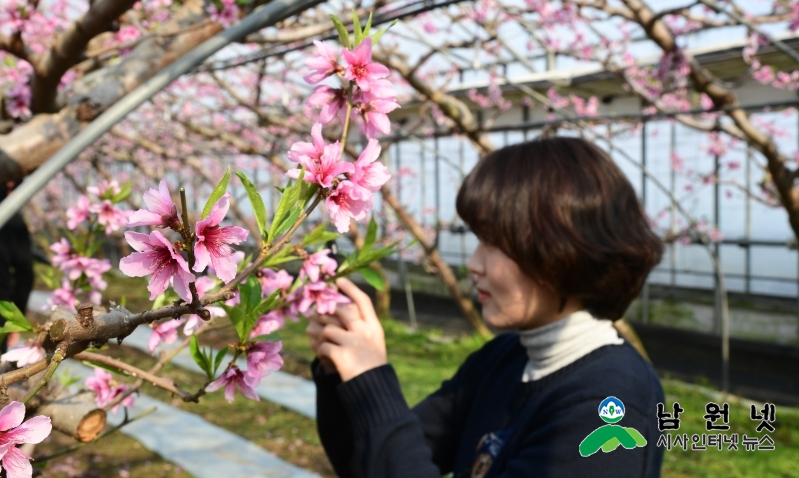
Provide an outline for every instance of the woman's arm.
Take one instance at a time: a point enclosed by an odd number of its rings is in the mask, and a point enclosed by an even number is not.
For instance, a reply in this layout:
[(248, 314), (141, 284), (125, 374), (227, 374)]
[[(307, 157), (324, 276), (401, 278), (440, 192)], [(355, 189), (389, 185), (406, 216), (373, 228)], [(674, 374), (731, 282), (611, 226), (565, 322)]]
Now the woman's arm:
[[(317, 417), (321, 439), (336, 470), (341, 476), (440, 477), (442, 472), (450, 471), (457, 443), (458, 425), (454, 417), (455, 404), (459, 394), (458, 379), (460, 373), (412, 410), (407, 406), (394, 370), (387, 364), (383, 331), (368, 297), (349, 281), (339, 281), (338, 286), (355, 301), (355, 307), (340, 307), (334, 316), (312, 316), (307, 331), (312, 346), (320, 358), (320, 365), (313, 370), (318, 387)], [(325, 362), (333, 364), (340, 374), (325, 376), (323, 370)]]
[(337, 372), (329, 373), (325, 371), (320, 361), (316, 359), (311, 366), (312, 375), (316, 385), (316, 420), (319, 436), (326, 453), (337, 475), (343, 477), (359, 477), (354, 459), (354, 441), (352, 431), (352, 426), (346, 411), (338, 395), (336, 388), (341, 383), (341, 379)]

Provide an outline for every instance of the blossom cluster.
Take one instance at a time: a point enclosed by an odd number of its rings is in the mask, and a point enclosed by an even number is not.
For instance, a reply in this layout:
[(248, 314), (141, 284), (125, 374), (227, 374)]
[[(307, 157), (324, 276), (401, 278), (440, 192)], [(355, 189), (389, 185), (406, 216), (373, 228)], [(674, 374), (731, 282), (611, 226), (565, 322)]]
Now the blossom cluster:
[[(108, 371), (99, 368), (95, 368), (94, 375), (89, 377), (85, 380), (85, 386), (95, 393), (95, 402), (98, 408), (103, 408), (114, 400), (128, 389), (127, 385), (116, 382)], [(133, 395), (129, 395), (121, 401), (121, 405), (128, 407), (132, 407), (134, 403), (134, 399)], [(111, 409), (112, 413), (116, 412), (119, 406), (117, 405)]]
[(196, 260), (191, 270), (187, 261), (181, 253), (181, 249), (191, 246), (182, 242), (173, 243), (158, 230), (168, 228), (181, 232), (184, 226), (173, 202), (165, 179), (162, 179), (157, 190), (152, 188), (144, 194), (145, 209), (138, 210), (129, 217), (128, 226), (152, 226), (156, 228), (148, 234), (131, 231), (125, 233), (126, 240), (137, 251), (121, 259), (119, 267), (124, 274), (135, 277), (151, 276), (148, 286), (152, 301), (171, 285), (180, 298), (187, 302), (192, 302), (189, 284), (196, 281), (195, 272), (201, 273), (212, 265), (217, 276), (226, 283), (235, 277), (237, 265), (232, 246), (246, 240), (249, 232), (238, 226), (219, 227), (228, 212), (230, 194), (226, 193), (214, 203), (209, 215), (195, 224), (193, 249)]
[(69, 240), (62, 238), (49, 247), (54, 254), (51, 264), (62, 272), (61, 286), (53, 290), (48, 306), (64, 306), (75, 312), (77, 303), (81, 294), (86, 294), (90, 302), (99, 305), (102, 297), (100, 293), (108, 287), (102, 275), (112, 268), (109, 260), (90, 257), (95, 249), (95, 233), (102, 228), (107, 236), (118, 230), (126, 221), (131, 212), (116, 207), (116, 203), (124, 199), (125, 194), (116, 180), (102, 182), (95, 186), (86, 187), (88, 195), (79, 196), (77, 204), (67, 209), (66, 214), (68, 219), (67, 226), (70, 231), (86, 225), (88, 232), (82, 236), (87, 239), (86, 243), (74, 236), (69, 235)]
[[(316, 84), (336, 74), (344, 83), (338, 88), (326, 85), (318, 86), (308, 100), (308, 106), (321, 109), (318, 122), (312, 128), (312, 143), (298, 142), (292, 145), (288, 154), (289, 159), (305, 169), (304, 180), (329, 190), (325, 202), (331, 218), (339, 232), (347, 232), (351, 219), (363, 220), (372, 209), (372, 197), (388, 180), (390, 176), (385, 166), (377, 162), (381, 149), (376, 137), (380, 134), (390, 134), (390, 123), (387, 114), (400, 106), (396, 101), (391, 83), (388, 79), (389, 71), (384, 65), (372, 61), (372, 39), (368, 37), (352, 50), (346, 48), (341, 52), (342, 62), (334, 48), (325, 43), (316, 41), (317, 55), (305, 61), (312, 71), (303, 78), (310, 84)], [(342, 160), (343, 147), (340, 141), (330, 144), (326, 144), (321, 128), (337, 117), (346, 125), (353, 116), (369, 142), (354, 164)], [(298, 178), (301, 169), (295, 168), (286, 173), (290, 178)]]
[[(151, 324), (152, 330), (151, 336), (148, 340), (148, 348), (153, 355), (156, 349), (160, 343), (172, 344), (178, 339), (178, 329), (183, 325), (183, 334), (186, 336), (192, 336), (202, 323), (202, 319), (197, 314), (189, 314), (187, 317), (174, 320), (170, 320), (159, 324)], [(195, 285), (199, 296), (201, 297), (217, 287), (219, 281), (209, 275), (200, 277), (195, 280)], [(225, 317), (225, 311), (221, 307), (215, 306), (206, 306), (205, 309), (210, 313), (211, 317)], [(237, 263), (244, 257), (244, 253), (240, 251), (233, 254), (234, 259)], [(235, 305), (238, 301), (238, 294), (234, 298), (227, 301), (226, 305)], [(210, 269), (208, 274), (213, 274), (214, 270)]]
[(282, 306), (259, 317), (249, 335), (250, 342), (246, 346), (247, 367), (244, 371), (235, 365), (226, 370), (221, 376), (206, 387), (209, 392), (225, 387), (225, 398), (232, 403), (236, 387), (240, 389), (245, 396), (255, 400), (260, 400), (254, 390), (265, 376), (282, 367), (283, 360), (279, 353), (282, 348), (282, 342), (258, 341), (259, 337), (271, 334), (281, 329), (285, 324), (285, 318), (296, 320), (298, 315), (307, 313), (314, 304), (318, 313), (325, 314), (334, 314), (337, 305), (349, 303), (349, 299), (340, 293), (326, 281), (336, 274), (338, 264), (330, 255), (330, 249), (323, 249), (306, 257), (296, 279), (284, 270), (275, 271), (268, 268), (261, 269), (257, 274), (261, 289), (262, 298), (269, 297), (276, 293), (281, 299)]
[(86, 191), (92, 196), (80, 195), (77, 201), (77, 205), (67, 209), (66, 214), (68, 219), (67, 226), (69, 230), (75, 230), (84, 223), (93, 219), (104, 228), (106, 235), (110, 235), (124, 226), (131, 212), (117, 208), (115, 204), (114, 197), (122, 193), (122, 189), (116, 180), (104, 181), (95, 186), (87, 186)]

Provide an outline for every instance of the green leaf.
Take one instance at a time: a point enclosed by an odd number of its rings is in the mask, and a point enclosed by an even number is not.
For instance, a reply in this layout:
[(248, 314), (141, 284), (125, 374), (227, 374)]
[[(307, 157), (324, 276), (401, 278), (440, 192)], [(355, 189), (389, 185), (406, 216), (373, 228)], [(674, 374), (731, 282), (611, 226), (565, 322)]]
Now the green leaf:
[(173, 302), (179, 298), (172, 290), (168, 290), (156, 297), (155, 301), (153, 303), (152, 310), (162, 307), (168, 303)]
[(346, 28), (340, 20), (334, 15), (330, 14), (329, 16), (333, 22), (338, 33), (341, 44), (346, 48), (349, 49), (351, 48), (350, 40), (348, 32)]
[(131, 195), (132, 183), (128, 182), (123, 185), (119, 193), (113, 195), (110, 199), (113, 204), (115, 204), (125, 200)]
[(266, 239), (266, 223), (267, 215), (263, 200), (256, 188), (248, 178), (241, 171), (236, 171), (235, 173), (240, 179), (244, 186), (253, 208), (260, 234), (262, 238)]
[(337, 269), (337, 273), (341, 274), (345, 271), (351, 266), (358, 265), (357, 254), (358, 256), (358, 251), (354, 251), (346, 257), (339, 265)]
[(121, 298), (120, 303), (120, 307), (125, 308), (126, 306), (126, 297), (124, 294)]
[(287, 247), (285, 247), (273, 256), (268, 258), (263, 264), (264, 267), (273, 267), (277, 265), (296, 260), (300, 259), (300, 257), (292, 254), (289, 254), (292, 249)]
[(385, 28), (379, 31), (374, 35), (372, 37), (372, 41), (373, 47), (375, 46), (386, 32), (398, 22), (398, 19), (395, 19), (394, 21)]
[(55, 268), (51, 266), (47, 266), (42, 270), (36, 271), (39, 277), (45, 284), (48, 288), (54, 290), (60, 288), (60, 280), (57, 273)]
[(62, 373), (57, 373), (56, 376), (57, 380), (65, 387), (69, 387), (81, 381), (81, 378), (68, 372), (67, 370)]
[(353, 48), (357, 48), (362, 40), (363, 38), (363, 32), (361, 28), (360, 21), (357, 15), (355, 10), (353, 8), (352, 12), (353, 26), (354, 30), (355, 40)]
[(93, 240), (91, 241), (89, 246), (85, 252), (83, 253), (87, 257), (93, 257), (103, 244), (104, 241), (102, 239), (98, 240)]
[(33, 328), (31, 324), (24, 315), (13, 302), (0, 301), (0, 317), (3, 317), (6, 321), (0, 332), (9, 328), (14, 330), (7, 330), (10, 332), (33, 331)]
[(213, 373), (211, 376), (212, 379), (216, 374), (217, 370), (227, 354), (229, 347), (226, 346), (219, 351), (216, 356), (214, 362), (213, 369)]
[(385, 285), (380, 274), (377, 271), (367, 268), (358, 269), (358, 271), (370, 285), (379, 291), (385, 290)]
[(241, 308), (219, 304), (225, 310), (228, 317), (233, 324), (239, 338), (242, 341), (246, 340), (247, 331), (246, 330), (246, 314)]
[(247, 281), (239, 286), (240, 296), (240, 301), (246, 313), (248, 314), (255, 310), (261, 302), (262, 288), (259, 281), (254, 275), (250, 275), (247, 279)]
[(366, 24), (363, 29), (363, 38), (371, 36), (370, 35), (371, 26), (372, 22), (372, 18), (373, 12), (370, 11), (369, 17)]
[(362, 267), (371, 263), (375, 261), (380, 260), (396, 252), (396, 243), (376, 250), (367, 251), (359, 255), (357, 267)]
[(199, 367), (205, 372), (209, 379), (209, 380), (213, 378), (213, 372), (210, 368), (207, 356), (201, 351), (199, 346), (199, 342), (196, 335), (192, 335), (190, 342), (190, 352), (192, 357)]
[(291, 209), (296, 203), (299, 198), (302, 179), (304, 176), (305, 171), (304, 166), (301, 169), (297, 182), (293, 185), (287, 186), (284, 190), (273, 218), (268, 237), (272, 239), (276, 239), (276, 232), (281, 225), (284, 219)]
[(84, 360), (80, 361), (85, 365), (96, 368), (103, 369), (112, 373), (119, 375), (128, 375), (127, 372), (115, 367), (109, 365), (91, 361)]
[(364, 240), (364, 243), (361, 249), (362, 251), (367, 252), (371, 249), (375, 242), (377, 235), (377, 224), (373, 216), (372, 216), (368, 225), (367, 230), (366, 236)]
[(268, 312), (273, 305), (277, 298), (280, 292), (279, 288), (271, 294), (265, 299), (258, 304), (254, 309), (252, 313), (254, 316), (258, 318)]
[(276, 237), (288, 230), (292, 227), (302, 212), (302, 208), (295, 204), (291, 209), (288, 215), (282, 222), (275, 232), (275, 235), (271, 237)]
[(212, 192), (205, 205), (203, 209), (202, 215), (202, 219), (205, 219), (210, 213), (213, 206), (224, 194), (227, 188), (229, 180), (230, 174), (230, 168), (228, 165), (227, 171)]
[(309, 233), (304, 236), (302, 242), (303, 247), (308, 247), (313, 245), (327, 242), (338, 238), (339, 234), (326, 230), (327, 225), (326, 221), (315, 228)]
[(269, 333), (271, 334), (261, 335), (256, 337), (250, 340), (251, 342), (270, 341), (279, 341), (281, 340), (281, 336), (277, 333)]
[[(243, 260), (238, 263), (237, 268), (237, 273), (239, 273), (243, 271), (243, 270), (247, 268), (248, 264), (252, 263), (253, 254), (252, 253), (248, 254), (247, 254)], [(218, 281), (216, 281), (214, 286), (212, 287), (217, 287), (218, 283)]]
[(300, 207), (304, 209), (312, 197), (315, 195), (319, 188), (316, 184), (311, 183), (303, 181), (300, 188), (300, 196), (299, 203)]

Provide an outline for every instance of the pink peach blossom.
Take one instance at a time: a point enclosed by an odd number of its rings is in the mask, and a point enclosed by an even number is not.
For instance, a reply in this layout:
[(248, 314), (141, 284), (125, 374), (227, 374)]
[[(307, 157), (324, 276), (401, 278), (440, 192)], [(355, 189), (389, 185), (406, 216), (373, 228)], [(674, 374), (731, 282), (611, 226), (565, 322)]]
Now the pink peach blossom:
[(282, 311), (276, 310), (277, 311), (272, 311), (260, 317), (253, 328), (250, 334), (250, 339), (263, 335), (267, 335), (281, 329), (285, 324), (285, 317)]
[(105, 227), (105, 232), (107, 236), (120, 229), (126, 222), (131, 211), (122, 210), (115, 207), (110, 200), (103, 200), (103, 203), (91, 205), (89, 210), (94, 213), (98, 214), (98, 223)]
[(197, 240), (194, 251), (196, 260), (193, 270), (201, 273), (208, 265), (212, 263), (216, 275), (226, 283), (230, 282), (236, 275), (237, 263), (233, 255), (234, 251), (230, 244), (238, 244), (247, 239), (249, 231), (237, 226), (218, 227), (228, 211), (230, 193), (225, 193), (214, 205), (208, 217), (197, 222), (195, 229)]
[(314, 93), (309, 96), (307, 103), (311, 108), (321, 108), (319, 119), (322, 124), (327, 124), (332, 121), (335, 117), (339, 117), (342, 122), (345, 120), (347, 105), (347, 97), (346, 90), (339, 88), (333, 88), (326, 85), (322, 85), (315, 88)]
[(259, 397), (252, 386), (248, 382), (247, 376), (235, 365), (228, 369), (216, 380), (212, 382), (206, 387), (206, 391), (213, 392), (225, 386), (225, 398), (229, 403), (233, 402), (236, 388), (238, 387), (244, 396), (256, 401), (260, 401)]
[[(199, 297), (202, 297), (217, 286), (217, 281), (209, 276), (204, 276), (196, 279), (195, 284)], [(191, 314), (187, 316), (183, 332), (185, 336), (193, 335), (196, 330), (204, 322), (197, 314)], [(205, 306), (205, 309), (209, 311), (211, 317), (220, 317), (225, 316), (225, 311), (221, 307), (215, 306)]]
[(372, 62), (372, 38), (365, 38), (358, 47), (351, 51), (345, 49), (342, 53), (344, 59), (347, 65), (344, 75), (345, 80), (355, 81), (359, 88), (364, 91), (369, 91), (372, 86), (372, 82), (388, 76), (390, 72), (387, 67), (379, 63)]
[(370, 139), (366, 147), (354, 164), (354, 171), (349, 180), (358, 188), (364, 191), (362, 198), (367, 199), (372, 196), (366, 192), (377, 192), (391, 177), (386, 167), (381, 163), (376, 161), (379, 157), (381, 149), (378, 141), (374, 139)]
[(128, 227), (141, 226), (172, 227), (177, 227), (180, 223), (176, 206), (173, 202), (167, 186), (166, 179), (161, 179), (158, 190), (150, 188), (143, 197), (146, 208), (134, 212), (128, 219)]
[(329, 257), (330, 249), (324, 249), (312, 254), (304, 261), (300, 271), (300, 277), (307, 277), (312, 282), (316, 282), (320, 280), (320, 275), (325, 276), (331, 276), (336, 274), (337, 263), (333, 258)]
[(111, 196), (115, 195), (121, 192), (121, 188), (116, 180), (108, 181), (104, 180), (93, 186), (88, 186), (86, 189), (87, 192), (96, 196), (100, 198), (107, 194)]
[(317, 50), (316, 56), (306, 59), (305, 63), (312, 71), (308, 75), (304, 76), (304, 80), (310, 84), (315, 84), (334, 74), (343, 72), (344, 68), (338, 64), (338, 55), (334, 49), (325, 42), (314, 40), (314, 44)]
[[(94, 371), (94, 376), (88, 377), (84, 382), (87, 388), (95, 393), (95, 402), (98, 408), (102, 408), (113, 401), (117, 397), (129, 388), (126, 384), (119, 383), (114, 380), (112, 374), (105, 370), (96, 367)], [(131, 408), (134, 404), (134, 396), (130, 395), (121, 401), (122, 402), (111, 409), (112, 414), (116, 412), (120, 405)]]
[(129, 231), (125, 233), (126, 240), (137, 252), (125, 257), (120, 260), (119, 269), (125, 274), (133, 277), (152, 276), (148, 285), (148, 289), (151, 293), (150, 300), (153, 300), (167, 289), (170, 281), (178, 295), (187, 303), (192, 300), (188, 285), (195, 280), (195, 276), (191, 273), (185, 260), (176, 249), (158, 230), (146, 234)]
[(308, 284), (302, 287), (301, 297), (297, 306), (298, 312), (305, 314), (310, 308), (315, 303), (317, 312), (321, 314), (334, 314), (338, 304), (347, 304), (351, 302), (350, 299), (340, 293), (333, 286), (321, 281)]
[(172, 319), (160, 324), (151, 324), (153, 330), (148, 340), (148, 348), (153, 355), (155, 350), (160, 343), (172, 344), (178, 339), (177, 330), (185, 321), (185, 319)]
[(26, 412), (25, 405), (17, 401), (12, 401), (0, 411), (0, 453), (2, 457), (2, 465), (5, 469), (8, 478), (31, 478), (33, 471), (30, 461), (32, 458), (15, 446), (27, 443), (36, 444), (42, 442), (52, 431), (51, 418), (42, 415), (36, 416), (23, 423)]
[(43, 359), (46, 353), (39, 343), (34, 342), (29, 344), (16, 347), (11, 349), (0, 356), (0, 360), (4, 362), (16, 362), (17, 367), (23, 367), (27, 365), (35, 363)]
[(361, 192), (350, 180), (344, 180), (339, 183), (331, 195), (326, 198), (325, 203), (331, 219), (340, 233), (344, 233), (349, 230), (350, 222), (350, 218), (357, 220), (363, 220), (371, 208), (371, 202), (362, 199)]
[(294, 282), (294, 278), (284, 270), (280, 270), (276, 272), (268, 268), (261, 269), (261, 276), (258, 278), (262, 288), (262, 296), (269, 296), (277, 290), (287, 291)]
[(363, 133), (367, 138), (374, 138), (380, 134), (386, 135), (390, 133), (391, 129), (391, 124), (387, 114), (401, 106), (392, 98), (380, 98), (365, 92), (364, 92), (358, 102), (357, 109), (360, 121), (360, 126)]
[[(303, 179), (308, 182), (315, 183), (325, 188), (329, 188), (333, 186), (333, 179), (342, 174), (354, 172), (354, 166), (350, 163), (341, 160), (341, 146), (339, 142), (324, 146), (324, 152), (318, 160), (305, 156), (300, 156), (299, 163), (307, 168)], [(300, 169), (296, 168), (288, 171), (286, 174), (289, 178), (297, 179), (300, 173)]]
[(279, 353), (282, 348), (282, 341), (270, 342), (263, 341), (249, 344), (247, 348), (247, 370), (245, 373), (245, 380), (252, 388), (257, 387), (260, 383), (261, 379), (269, 375), (272, 371), (279, 370), (283, 364), (283, 360)]
[(77, 205), (67, 209), (66, 214), (68, 219), (67, 224), (68, 229), (73, 230), (79, 226), (79, 225), (90, 218), (90, 210), (91, 204), (88, 197), (84, 195), (78, 197)]
[(60, 288), (54, 290), (48, 300), (48, 305), (51, 306), (59, 306), (57, 305), (65, 306), (73, 312), (77, 312), (75, 305), (77, 301), (75, 293), (76, 292), (67, 278), (62, 278), (62, 283)]
[(322, 133), (322, 123), (315, 123), (311, 130), (311, 134), (313, 143), (303, 142), (297, 142), (293, 144), (287, 154), (288, 158), (294, 162), (301, 162), (305, 160), (320, 161), (325, 151), (325, 142)]

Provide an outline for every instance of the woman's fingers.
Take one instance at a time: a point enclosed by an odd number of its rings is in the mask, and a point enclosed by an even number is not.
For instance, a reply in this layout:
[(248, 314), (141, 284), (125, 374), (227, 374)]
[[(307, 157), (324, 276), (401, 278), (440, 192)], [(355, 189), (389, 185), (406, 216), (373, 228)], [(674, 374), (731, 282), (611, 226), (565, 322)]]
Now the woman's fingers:
[(316, 322), (310, 322), (306, 328), (306, 336), (308, 337), (311, 346), (315, 354), (321, 341), (321, 336), (324, 329), (324, 326)]
[(336, 309), (335, 317), (344, 329), (351, 330), (359, 324), (365, 321), (359, 308), (356, 304), (349, 304), (345, 305), (339, 305)]
[(320, 337), (320, 342), (329, 342), (333, 343), (337, 345), (344, 345), (349, 342), (348, 337), (349, 332), (341, 327), (334, 325), (329, 325), (324, 327)]
[(350, 297), (361, 312), (361, 318), (368, 322), (379, 322), (376, 315), (372, 302), (368, 295), (361, 290), (353, 283), (349, 280), (345, 278), (340, 278), (336, 280), (336, 284), (342, 293)]

